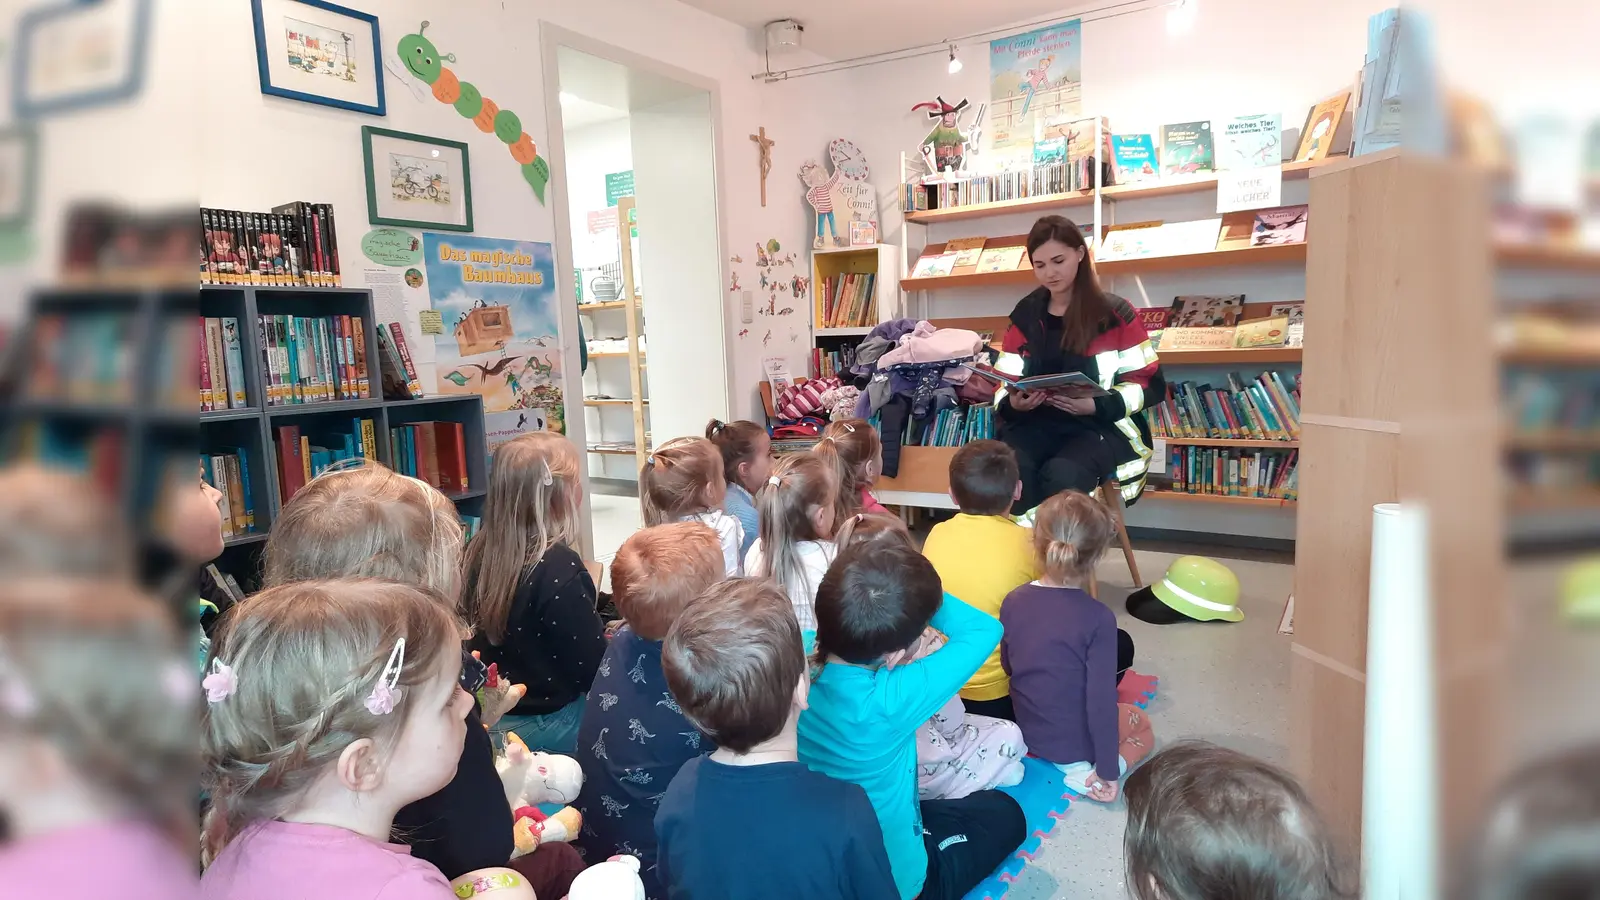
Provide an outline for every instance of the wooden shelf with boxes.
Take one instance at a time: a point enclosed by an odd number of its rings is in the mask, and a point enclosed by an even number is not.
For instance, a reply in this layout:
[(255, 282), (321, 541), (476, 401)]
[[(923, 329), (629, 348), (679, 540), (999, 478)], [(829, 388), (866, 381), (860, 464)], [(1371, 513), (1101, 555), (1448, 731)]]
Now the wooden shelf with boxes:
[[(620, 227), (617, 231), (622, 280), (622, 299), (579, 306), (581, 312), (620, 310), (623, 314), (627, 344), (627, 351), (590, 353), (589, 359), (622, 359), (627, 361), (629, 397), (621, 399), (583, 399), (584, 407), (602, 409), (624, 407), (631, 408), (631, 443), (626, 451), (586, 446), (586, 452), (593, 455), (610, 456), (633, 455), (639, 468), (643, 467), (647, 453), (647, 417), (649, 400), (645, 396), (645, 350), (641, 348), (643, 325), (641, 321), (643, 305), (638, 295), (637, 275), (634, 271), (633, 229)], [(632, 219), (636, 203), (635, 197), (621, 197), (616, 204), (619, 221), (626, 222)], [(606, 439), (605, 426), (608, 420), (604, 416), (598, 420), (600, 434), (588, 436)], [(601, 440), (602, 444), (621, 444), (625, 442)]]

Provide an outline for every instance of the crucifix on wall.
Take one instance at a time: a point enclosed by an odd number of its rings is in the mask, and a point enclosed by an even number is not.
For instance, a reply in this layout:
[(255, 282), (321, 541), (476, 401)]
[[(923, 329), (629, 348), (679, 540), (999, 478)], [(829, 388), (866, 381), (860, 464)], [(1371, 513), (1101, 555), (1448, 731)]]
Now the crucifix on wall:
[(758, 129), (758, 134), (749, 134), (749, 138), (759, 146), (760, 172), (760, 200), (762, 208), (767, 205), (766, 182), (772, 166), (771, 150), (776, 142), (766, 136), (764, 125)]

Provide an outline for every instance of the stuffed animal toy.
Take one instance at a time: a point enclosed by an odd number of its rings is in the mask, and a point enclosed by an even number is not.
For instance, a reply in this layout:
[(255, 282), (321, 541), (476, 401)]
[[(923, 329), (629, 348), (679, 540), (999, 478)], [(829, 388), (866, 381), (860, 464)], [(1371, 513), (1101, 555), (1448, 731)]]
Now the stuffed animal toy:
[(450, 882), (453, 892), (460, 900), (472, 900), (481, 896), (487, 900), (536, 900), (535, 892), (525, 878), (513, 869), (498, 867), (475, 870), (467, 873)]
[(583, 871), (571, 883), (566, 900), (646, 900), (645, 888), (638, 875), (640, 863), (636, 857), (625, 855), (616, 855)]
[(568, 805), (549, 815), (538, 809), (539, 804), (569, 803), (576, 799), (583, 782), (582, 768), (572, 758), (540, 752), (531, 752), (515, 734), (507, 732), (505, 753), (496, 762), (506, 796), (513, 810), (515, 846), (514, 858), (533, 852), (539, 844), (547, 842), (568, 842), (575, 839), (582, 824), (582, 814)]
[[(526, 695), (526, 686), (519, 684), (513, 684), (498, 673), (497, 664), (488, 665), (484, 683), (475, 694), (482, 713), (482, 721), (485, 728), (491, 728)], [(478, 659), (479, 651), (473, 651), (473, 657)]]

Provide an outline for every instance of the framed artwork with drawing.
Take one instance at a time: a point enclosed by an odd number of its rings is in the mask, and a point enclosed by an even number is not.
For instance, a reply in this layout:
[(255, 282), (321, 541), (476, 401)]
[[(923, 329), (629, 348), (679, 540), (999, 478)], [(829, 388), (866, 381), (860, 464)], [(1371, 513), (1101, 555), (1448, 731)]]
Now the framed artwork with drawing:
[(19, 17), (11, 63), (13, 110), (16, 117), (24, 119), (112, 103), (136, 95), (143, 81), (152, 0), (101, 0), (95, 3), (73, 2), (44, 5), (31, 10)]
[(321, 0), (251, 0), (260, 87), (265, 94), (380, 116), (386, 115), (378, 17)]
[(364, 125), (362, 133), (369, 220), (371, 224), (465, 232), (473, 231), (469, 151), (465, 143)]

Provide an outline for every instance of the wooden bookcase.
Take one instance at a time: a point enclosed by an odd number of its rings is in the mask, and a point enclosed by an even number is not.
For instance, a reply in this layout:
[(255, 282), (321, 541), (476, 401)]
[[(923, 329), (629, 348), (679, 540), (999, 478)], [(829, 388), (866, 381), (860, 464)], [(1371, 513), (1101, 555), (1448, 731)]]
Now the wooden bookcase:
[[(580, 305), (579, 313), (591, 317), (590, 328), (585, 331), (586, 338), (593, 338), (601, 320), (612, 324), (619, 316), (623, 323), (628, 347), (625, 352), (589, 353), (590, 366), (596, 368), (597, 384), (601, 373), (611, 374), (619, 368), (626, 372), (629, 395), (624, 399), (583, 399), (584, 407), (596, 409), (598, 429), (584, 429), (590, 442), (585, 452), (602, 459), (627, 456), (634, 457), (634, 477), (641, 470), (650, 451), (649, 443), (647, 381), (646, 377), (647, 353), (640, 340), (644, 337), (643, 303), (634, 266), (632, 224), (636, 203), (634, 197), (622, 197), (617, 202), (619, 249), (622, 278), (622, 298), (615, 301)], [(615, 410), (626, 407), (632, 414), (627, 433), (632, 438), (627, 446), (598, 448), (595, 441), (614, 442), (612, 435), (619, 428), (610, 420)]]
[[(898, 247), (884, 244), (870, 245), (812, 251), (812, 296), (809, 315), (814, 349), (833, 351), (859, 343), (878, 323), (891, 320), (899, 315), (901, 274)], [(867, 325), (848, 327), (825, 327), (820, 318), (823, 286), (827, 279), (852, 274), (870, 274), (877, 276), (868, 307)], [(808, 371), (807, 375), (816, 376), (816, 372)]]
[[(1486, 177), (1450, 163), (1385, 151), (1318, 171), (1312, 178), (1306, 316), (1311, 334), (1305, 354), (1294, 630), (1291, 663), (1292, 766), (1351, 855), (1359, 846), (1362, 806), (1368, 611), (1373, 505), (1388, 502), (1416, 503), (1426, 511), (1435, 697), (1417, 696), (1417, 727), (1435, 733), (1440, 846), (1446, 847), (1477, 815), (1501, 773), (1509, 735), (1502, 717), (1511, 627), (1506, 598), (1497, 357), (1494, 348), (1494, 257), (1489, 236), (1489, 191)], [(1383, 689), (1408, 692), (1416, 686), (1396, 684)]]
[[(254, 533), (226, 540), (227, 549), (264, 542), (281, 506), (274, 429), (287, 424), (312, 429), (335, 422), (346, 426), (352, 418), (371, 418), (374, 424), (379, 461), (392, 468), (395, 464), (387, 436), (391, 427), (423, 421), (461, 422), (466, 442), (468, 490), (447, 495), (463, 514), (479, 514), (486, 486), (488, 457), (482, 398), (477, 394), (428, 396), (420, 399), (386, 400), (382, 398), (375, 313), (371, 293), (366, 289), (250, 286), (204, 286), (199, 294), (199, 316), (236, 318), (240, 321), (247, 407), (199, 413), (199, 448), (202, 453), (242, 451), (251, 466), (251, 481), (257, 525)], [(276, 406), (264, 405), (260, 331), (256, 316), (281, 314), (301, 316), (360, 315), (365, 333), (372, 398)]]

